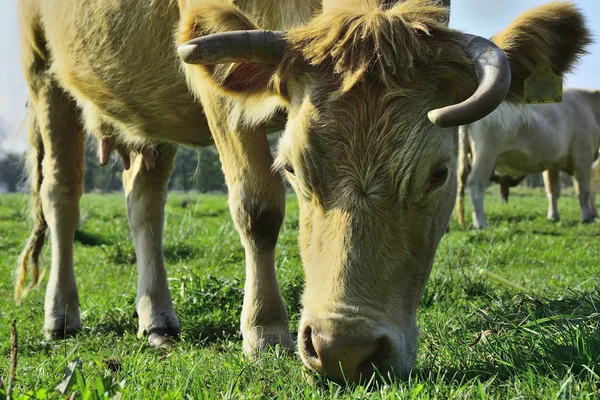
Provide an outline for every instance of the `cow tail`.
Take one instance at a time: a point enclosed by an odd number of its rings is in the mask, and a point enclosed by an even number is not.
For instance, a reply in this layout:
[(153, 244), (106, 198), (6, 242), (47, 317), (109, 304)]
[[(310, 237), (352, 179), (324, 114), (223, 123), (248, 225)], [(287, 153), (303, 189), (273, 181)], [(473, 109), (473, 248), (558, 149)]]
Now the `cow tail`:
[(457, 174), (458, 180), (457, 207), (458, 222), (461, 228), (465, 229), (464, 203), (465, 191), (467, 180), (471, 170), (470, 159), (471, 151), (468, 133), (468, 126), (460, 126), (458, 129), (458, 165)]
[[(33, 227), (24, 249), (21, 255), (16, 280), (14, 297), (17, 304), (22, 298), (31, 288), (35, 288), (38, 284), (41, 278), (40, 269), (42, 251), (45, 241), (47, 227), (47, 223), (44, 215), (40, 193), (43, 178), (42, 167), (42, 163), (44, 156), (44, 148), (40, 131), (37, 122), (33, 108), (30, 103), (28, 110), (26, 121), (30, 145), (28, 157), (28, 167), (30, 176), (31, 194), (31, 216), (33, 220)], [(31, 282), (29, 286), (25, 287), (27, 276), (29, 269), (31, 269)]]

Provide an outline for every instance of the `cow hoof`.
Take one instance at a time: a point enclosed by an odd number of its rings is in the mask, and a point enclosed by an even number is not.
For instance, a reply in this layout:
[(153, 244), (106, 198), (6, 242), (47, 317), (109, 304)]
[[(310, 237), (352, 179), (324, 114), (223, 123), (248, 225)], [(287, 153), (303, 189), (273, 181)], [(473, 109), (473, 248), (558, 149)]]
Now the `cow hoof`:
[(243, 350), (245, 355), (251, 358), (256, 355), (279, 346), (284, 352), (291, 353), (295, 352), (296, 346), (287, 326), (284, 328), (278, 328), (258, 327), (248, 330), (243, 333)]
[(178, 339), (180, 334), (180, 330), (178, 326), (177, 327), (167, 328), (153, 328), (141, 330), (138, 333), (138, 337), (141, 338), (147, 334), (147, 339), (149, 346), (157, 348), (168, 349), (172, 347), (175, 343), (176, 339)]
[(175, 343), (175, 341), (179, 336), (180, 332), (178, 328), (174, 329), (166, 329), (156, 328), (150, 330), (147, 337), (148, 343), (151, 347), (166, 349), (170, 349)]
[(582, 220), (582, 223), (585, 224), (589, 224), (594, 223), (595, 219), (595, 217), (593, 216), (587, 218)]
[(81, 323), (66, 323), (63, 319), (62, 323), (46, 323), (44, 327), (44, 335), (47, 340), (63, 339), (76, 336), (82, 329)]
[(559, 216), (549, 216), (547, 217), (548, 221), (557, 222), (561, 221)]

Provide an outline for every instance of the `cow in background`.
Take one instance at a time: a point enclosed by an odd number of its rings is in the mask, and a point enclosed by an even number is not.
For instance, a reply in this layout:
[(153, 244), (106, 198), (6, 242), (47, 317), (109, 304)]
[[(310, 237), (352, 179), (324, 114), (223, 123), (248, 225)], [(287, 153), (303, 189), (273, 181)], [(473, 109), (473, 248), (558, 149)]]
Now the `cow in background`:
[[(464, 227), (464, 186), (468, 187), (473, 209), (473, 224), (475, 228), (483, 228), (487, 225), (484, 213), (484, 194), (490, 177), (495, 169), (500, 175), (519, 176), (543, 172), (549, 204), (548, 219), (559, 220), (557, 201), (560, 195), (559, 171), (562, 171), (574, 176), (577, 185), (582, 221), (586, 223), (594, 221), (595, 215), (590, 206), (590, 183), (592, 164), (600, 144), (600, 92), (596, 90), (565, 89), (562, 103), (537, 105), (516, 105), (505, 102), (492, 113), (479, 121), (460, 127), (459, 164), (459, 185), (458, 210), (459, 224)], [(473, 164), (470, 173), (465, 174), (469, 160), (467, 152), (470, 148), (472, 154)]]

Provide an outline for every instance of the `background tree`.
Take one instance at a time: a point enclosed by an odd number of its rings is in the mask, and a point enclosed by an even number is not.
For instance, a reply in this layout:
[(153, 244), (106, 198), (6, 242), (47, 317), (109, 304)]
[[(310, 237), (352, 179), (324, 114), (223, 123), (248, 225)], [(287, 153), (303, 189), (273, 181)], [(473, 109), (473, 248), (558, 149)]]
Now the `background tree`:
[(24, 157), (20, 154), (11, 152), (0, 155), (0, 183), (6, 184), (6, 190), (9, 192), (16, 192), (20, 183), (24, 180)]
[(113, 191), (118, 191), (122, 190), (122, 174), (123, 166), (118, 156), (113, 154), (108, 164), (104, 167), (100, 166), (98, 157), (97, 148), (98, 145), (96, 140), (89, 135), (85, 144), (85, 161), (84, 184), (84, 192), (99, 191), (105, 193)]
[(176, 160), (175, 168), (172, 174), (169, 186), (169, 190), (182, 190), (186, 192), (190, 190), (196, 190), (203, 193), (226, 190), (222, 171), (218, 154), (214, 146), (195, 149), (183, 146), (180, 146)]

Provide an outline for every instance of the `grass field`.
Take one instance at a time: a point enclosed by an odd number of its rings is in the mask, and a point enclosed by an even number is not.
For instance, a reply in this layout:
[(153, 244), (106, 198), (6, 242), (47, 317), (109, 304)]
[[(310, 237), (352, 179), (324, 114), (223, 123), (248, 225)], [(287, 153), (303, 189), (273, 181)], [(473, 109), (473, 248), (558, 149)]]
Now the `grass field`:
[[(64, 398), (75, 392), (82, 398), (122, 397), (129, 398), (486, 398), (599, 398), (600, 390), (600, 224), (581, 225), (576, 197), (564, 196), (559, 203), (563, 221), (554, 224), (545, 220), (547, 203), (542, 191), (520, 188), (512, 192), (510, 205), (502, 205), (495, 186), (485, 200), (491, 229), (484, 231), (461, 231), (453, 218), (450, 234), (446, 235), (439, 247), (433, 271), (422, 298), (418, 320), (421, 332), (418, 360), (409, 381), (381, 387), (341, 387), (328, 382), (307, 383), (300, 357), (272, 352), (252, 361), (242, 357), (238, 320), (241, 308), (244, 264), (243, 251), (231, 221), (224, 196), (172, 194), (168, 201), (165, 252), (173, 300), (182, 326), (181, 341), (170, 351), (152, 349), (136, 338), (137, 321), (133, 318), (136, 280), (135, 255), (128, 232), (123, 198), (119, 195), (84, 195), (81, 207), (82, 221), (76, 235), (75, 258), (84, 330), (77, 338), (46, 343), (42, 335), (44, 290), (32, 291), (19, 307), (12, 302), (13, 271), (22, 245), (28, 234), (27, 197), (23, 195), (0, 195), (0, 308), (0, 376), (7, 382), (10, 346), (9, 321), (16, 317), (19, 336), (19, 355), (15, 396), (23, 398)], [(290, 197), (278, 248), (277, 263), (280, 284), (291, 315), (293, 332), (297, 330), (303, 275), (296, 242), (298, 212), (295, 198)], [(528, 289), (524, 295), (480, 276), (482, 267)], [(65, 366), (79, 359), (81, 367), (73, 376), (72, 385), (60, 392), (55, 387), (65, 380)], [(47, 245), (44, 259), (50, 259)]]

